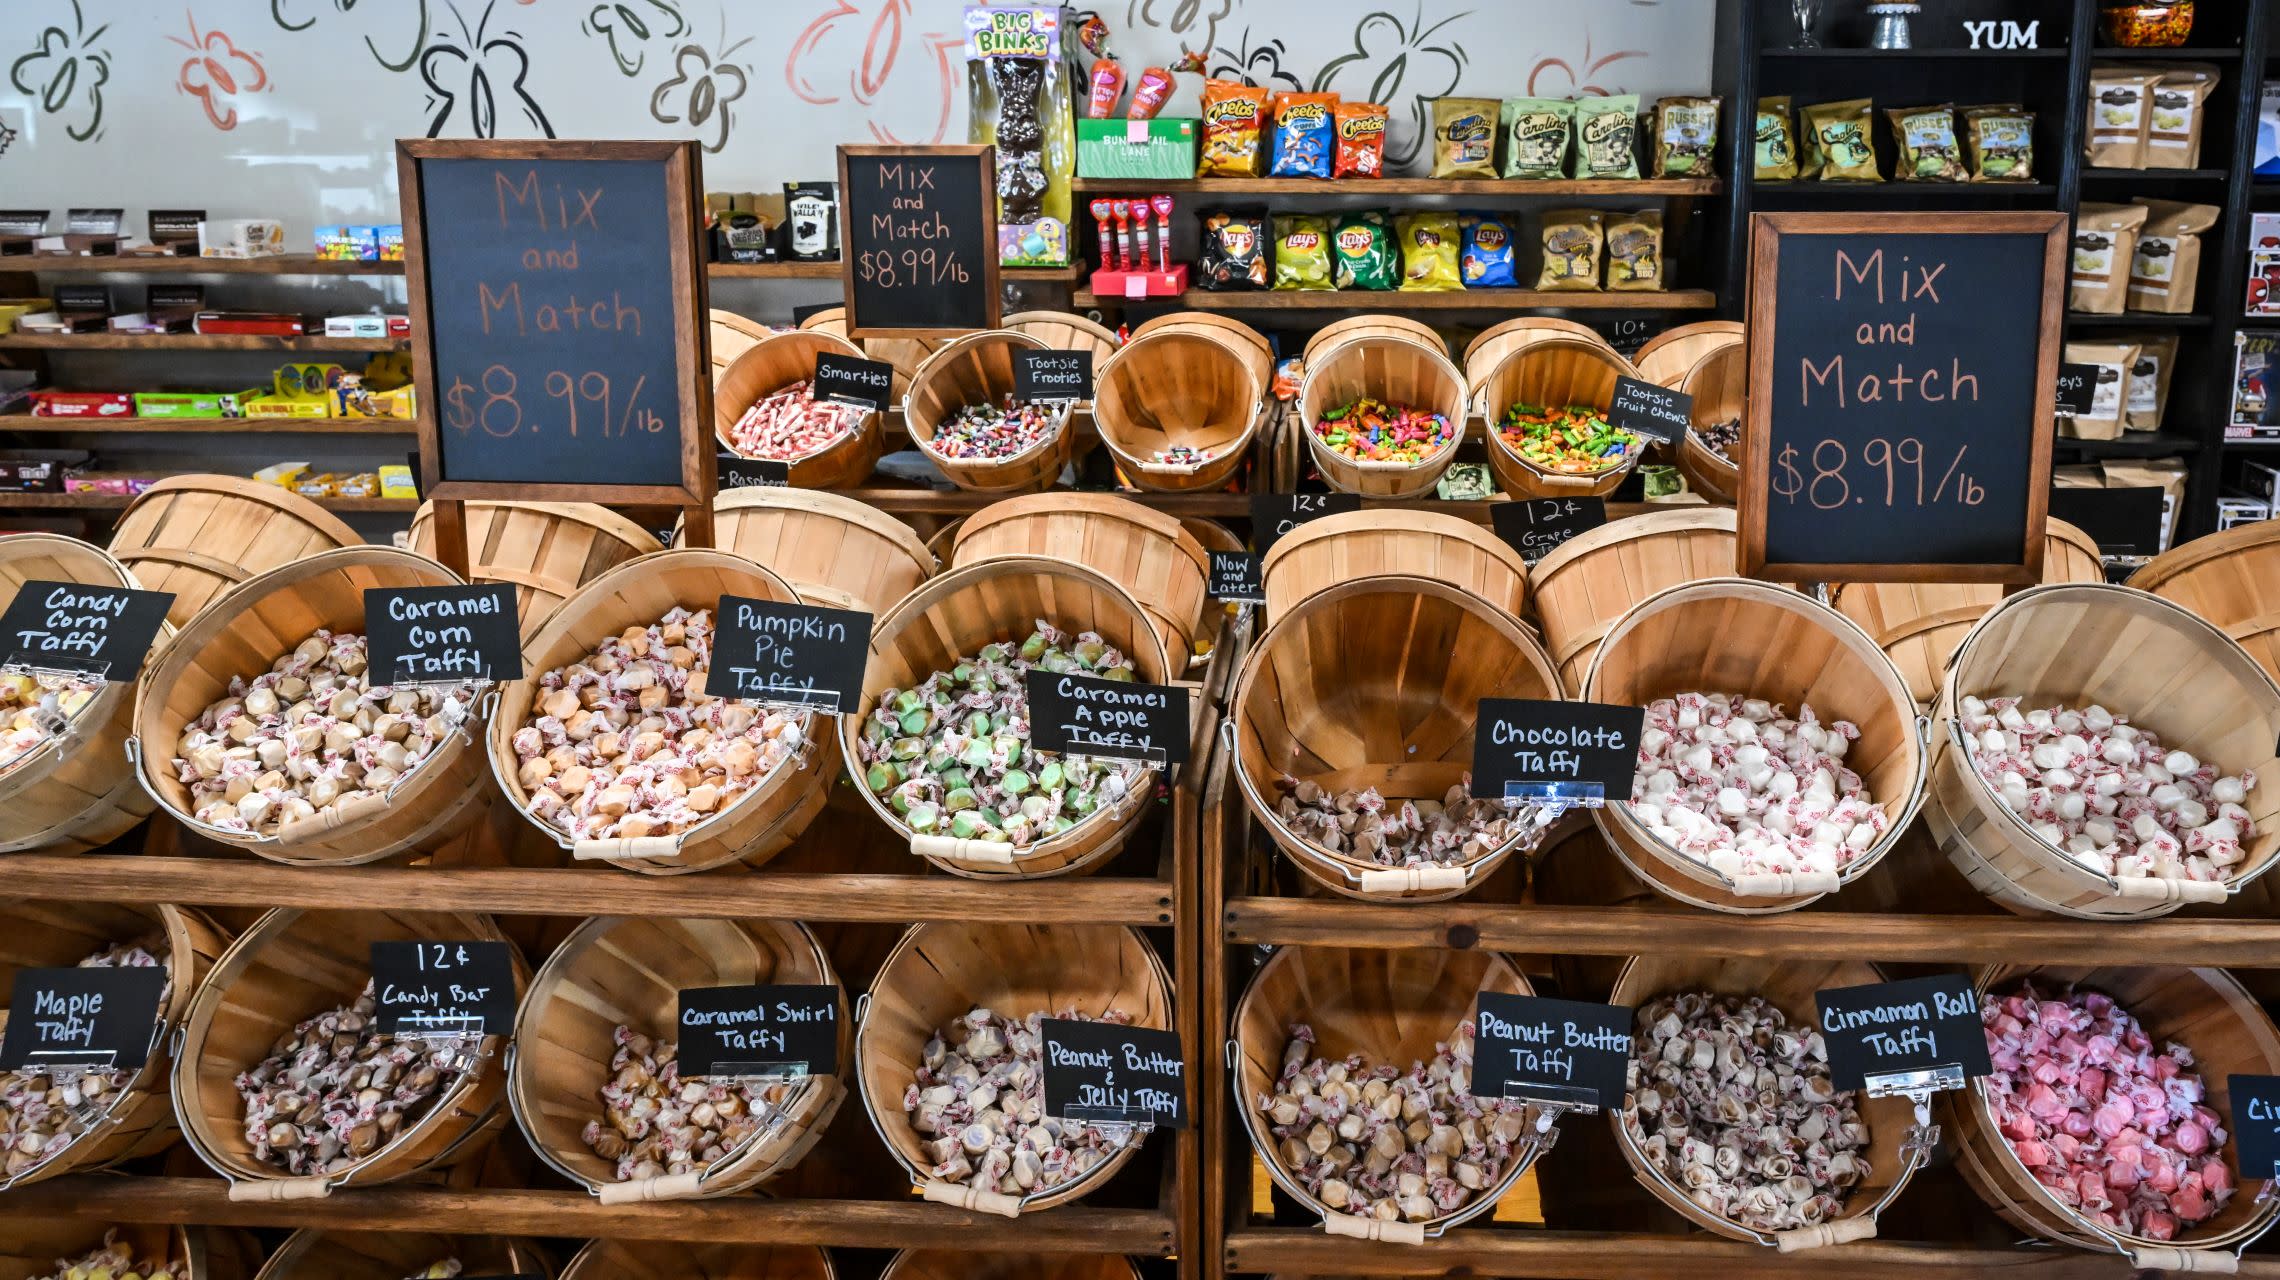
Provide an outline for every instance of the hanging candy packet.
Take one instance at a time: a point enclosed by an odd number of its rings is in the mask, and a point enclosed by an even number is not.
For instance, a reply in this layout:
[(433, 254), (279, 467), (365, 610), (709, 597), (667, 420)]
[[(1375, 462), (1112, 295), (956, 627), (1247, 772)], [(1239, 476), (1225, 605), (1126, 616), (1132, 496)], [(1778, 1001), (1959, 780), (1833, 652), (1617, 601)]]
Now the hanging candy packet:
[(1274, 128), (1274, 155), (1271, 174), (1278, 177), (1330, 178), (1333, 171), (1333, 112), (1337, 99), (1337, 94), (1298, 93), (1280, 95), (1273, 100)]
[(1334, 109), (1336, 148), (1333, 177), (1352, 177), (1375, 178), (1384, 176), (1385, 139), (1389, 121), (1389, 110), (1384, 104), (1341, 102)]
[(1094, 63), (1090, 73), (1086, 114), (1088, 118), (1099, 119), (1112, 118), (1124, 89), (1125, 73), (1121, 65), (1111, 58), (1102, 57)]
[(1399, 289), (1406, 291), (1445, 291), (1463, 288), (1459, 270), (1459, 223), (1455, 214), (1443, 212), (1421, 212), (1397, 216), (1396, 226), (1403, 261), (1403, 279)]
[(1137, 120), (1152, 120), (1160, 113), (1176, 86), (1171, 71), (1163, 67), (1150, 67), (1143, 72), (1134, 84), (1132, 100), (1126, 118)]
[(1460, 262), (1460, 281), (1467, 288), (1516, 287), (1515, 253), (1509, 226), (1503, 219), (1487, 214), (1466, 214), (1460, 219), (1463, 246)]
[(1262, 166), (1262, 129), (1267, 113), (1267, 90), (1233, 81), (1210, 79), (1203, 86), (1201, 112), (1203, 135), (1199, 171), (1202, 176), (1258, 177)]

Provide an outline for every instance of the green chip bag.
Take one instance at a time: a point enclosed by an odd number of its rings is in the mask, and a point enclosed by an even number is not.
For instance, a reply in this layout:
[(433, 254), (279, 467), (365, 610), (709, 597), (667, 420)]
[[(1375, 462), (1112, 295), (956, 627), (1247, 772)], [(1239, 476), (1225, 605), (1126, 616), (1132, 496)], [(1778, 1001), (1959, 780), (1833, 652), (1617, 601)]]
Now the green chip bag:
[(1634, 94), (1584, 98), (1576, 104), (1573, 177), (1580, 180), (1635, 179), (1641, 177), (1637, 161), (1638, 97)]
[(1338, 218), (1333, 239), (1333, 269), (1335, 286), (1340, 289), (1391, 290), (1399, 285), (1399, 271), (1389, 225), (1385, 213), (1365, 210), (1346, 213)]
[(1329, 290), (1333, 288), (1330, 247), (1329, 218), (1320, 215), (1276, 214), (1272, 219), (1275, 248), (1275, 271), (1273, 288), (1279, 290)]
[(1537, 180), (1564, 178), (1575, 113), (1575, 102), (1556, 99), (1522, 98), (1504, 100), (1501, 111), (1502, 131), (1507, 142), (1502, 177)]

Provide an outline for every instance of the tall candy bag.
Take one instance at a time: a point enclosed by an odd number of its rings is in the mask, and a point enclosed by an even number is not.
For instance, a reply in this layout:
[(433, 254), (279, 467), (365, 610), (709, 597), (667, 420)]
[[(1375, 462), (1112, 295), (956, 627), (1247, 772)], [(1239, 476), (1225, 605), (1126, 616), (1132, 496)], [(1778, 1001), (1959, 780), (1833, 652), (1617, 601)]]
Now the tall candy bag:
[(995, 153), (1000, 261), (1003, 266), (1064, 266), (1070, 261), (1076, 102), (1069, 61), (1062, 48), (1061, 10), (1054, 6), (973, 6), (963, 11), (970, 111), (969, 141), (993, 146)]

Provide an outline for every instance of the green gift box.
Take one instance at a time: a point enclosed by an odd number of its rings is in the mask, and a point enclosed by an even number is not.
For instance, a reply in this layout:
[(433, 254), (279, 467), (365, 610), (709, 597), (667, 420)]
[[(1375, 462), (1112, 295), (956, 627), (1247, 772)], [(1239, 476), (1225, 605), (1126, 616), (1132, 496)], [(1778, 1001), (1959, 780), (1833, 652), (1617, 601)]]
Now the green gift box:
[(134, 394), (136, 416), (148, 418), (230, 418), (242, 416), (242, 402), (262, 389), (245, 392), (143, 392)]
[(1164, 118), (1141, 120), (1080, 118), (1077, 122), (1077, 173), (1079, 177), (1127, 180), (1171, 180), (1192, 178), (1196, 175), (1199, 120), (1191, 118)]

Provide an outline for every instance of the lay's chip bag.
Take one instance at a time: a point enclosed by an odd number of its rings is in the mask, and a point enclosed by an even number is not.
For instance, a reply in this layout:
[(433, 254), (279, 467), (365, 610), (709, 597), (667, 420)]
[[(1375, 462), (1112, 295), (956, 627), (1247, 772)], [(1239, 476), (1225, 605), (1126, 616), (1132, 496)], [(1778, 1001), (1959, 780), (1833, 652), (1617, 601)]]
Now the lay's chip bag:
[(1336, 94), (1296, 93), (1278, 95), (1273, 101), (1274, 147), (1271, 176), (1328, 179), (1333, 173), (1335, 144), (1333, 112), (1338, 99)]
[(1328, 290), (1333, 288), (1332, 276), (1329, 219), (1321, 215), (1277, 214), (1272, 219), (1275, 243), (1274, 288), (1278, 290)]
[(1419, 212), (1399, 215), (1396, 219), (1396, 230), (1401, 252), (1403, 277), (1399, 289), (1406, 291), (1446, 291), (1464, 288), (1459, 273), (1459, 220), (1453, 212)]
[(1515, 249), (1509, 224), (1501, 218), (1486, 214), (1466, 214), (1461, 217), (1462, 249), (1460, 260), (1460, 279), (1465, 288), (1516, 287)]
[(1385, 213), (1373, 210), (1343, 213), (1337, 221), (1333, 237), (1333, 265), (1335, 286), (1340, 289), (1391, 290), (1398, 286), (1400, 277), (1390, 228)]

